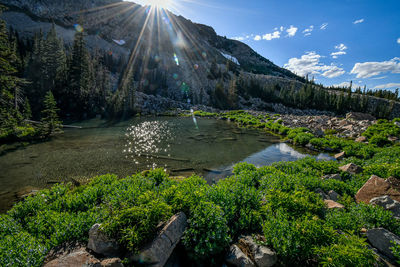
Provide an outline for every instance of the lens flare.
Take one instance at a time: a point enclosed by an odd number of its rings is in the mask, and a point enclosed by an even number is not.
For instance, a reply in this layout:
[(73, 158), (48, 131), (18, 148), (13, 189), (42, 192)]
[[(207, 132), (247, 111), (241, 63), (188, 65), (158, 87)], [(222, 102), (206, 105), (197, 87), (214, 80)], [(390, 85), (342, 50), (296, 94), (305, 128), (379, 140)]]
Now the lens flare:
[(175, 52), (174, 55), (174, 60), (177, 66), (179, 66), (179, 60)]

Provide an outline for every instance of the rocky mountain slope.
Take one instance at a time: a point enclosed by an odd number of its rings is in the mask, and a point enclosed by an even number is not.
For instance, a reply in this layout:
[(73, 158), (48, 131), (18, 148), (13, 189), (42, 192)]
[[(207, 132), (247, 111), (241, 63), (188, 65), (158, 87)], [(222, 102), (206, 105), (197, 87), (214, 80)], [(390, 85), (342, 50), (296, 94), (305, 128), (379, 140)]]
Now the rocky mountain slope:
[[(194, 23), (187, 19), (164, 10), (158, 10), (119, 0), (81, 0), (77, 1), (47, 0), (0, 0), (8, 9), (3, 14), (2, 18), (23, 37), (31, 37), (40, 30), (47, 33), (54, 22), (58, 33), (67, 45), (71, 45), (76, 31), (82, 29), (86, 34), (86, 43), (92, 51), (101, 50), (113, 56), (116, 60), (121, 59), (131, 63), (133, 82), (138, 91), (155, 96), (160, 95), (170, 100), (187, 103), (189, 98), (192, 104), (215, 106), (216, 87), (220, 83), (228, 96), (232, 82), (240, 78), (251, 88), (251, 82), (255, 80), (264, 87), (275, 88), (300, 89), (304, 84), (304, 79), (285, 69), (279, 67), (257, 53), (244, 43), (218, 36), (212, 27)], [(374, 114), (379, 107), (392, 105), (392, 117), (400, 116), (400, 103), (390, 103), (386, 100), (370, 97), (367, 112)], [(237, 108), (247, 108), (264, 109), (265, 103), (259, 99), (243, 99), (242, 92), (238, 92), (240, 100)], [(113, 89), (118, 88), (118, 77), (123, 73), (115, 73)], [(138, 102), (147, 103), (140, 93)], [(272, 111), (283, 113), (281, 109)], [(169, 105), (164, 103), (160, 106)]]
[[(162, 83), (156, 83), (149, 91), (154, 94), (159, 94), (180, 101), (186, 101), (189, 93), (191, 99), (198, 104), (209, 104), (211, 92), (215, 89), (217, 82), (222, 82), (227, 88), (234, 73), (250, 79), (254, 78), (255, 74), (262, 75), (265, 80), (272, 84), (301, 87), (303, 79), (285, 69), (279, 67), (261, 56), (244, 43), (219, 36), (211, 27), (194, 23), (180, 16), (175, 15), (167, 11), (150, 9), (131, 2), (124, 2), (117, 0), (102, 0), (98, 1), (82, 0), (77, 1), (45, 0), (38, 1), (30, 0), (0, 0), (1, 4), (5, 5), (9, 8), (3, 15), (3, 19), (23, 36), (31, 36), (41, 29), (46, 32), (50, 29), (52, 22), (56, 23), (58, 33), (67, 44), (71, 44), (78, 23), (87, 34), (86, 39), (88, 46), (93, 50), (97, 49), (108, 51), (116, 58), (122, 57), (127, 60), (131, 56), (134, 72), (134, 80), (139, 88), (150, 83), (151, 88), (153, 79), (162, 79)], [(214, 70), (215, 77), (210, 76), (210, 69)]]

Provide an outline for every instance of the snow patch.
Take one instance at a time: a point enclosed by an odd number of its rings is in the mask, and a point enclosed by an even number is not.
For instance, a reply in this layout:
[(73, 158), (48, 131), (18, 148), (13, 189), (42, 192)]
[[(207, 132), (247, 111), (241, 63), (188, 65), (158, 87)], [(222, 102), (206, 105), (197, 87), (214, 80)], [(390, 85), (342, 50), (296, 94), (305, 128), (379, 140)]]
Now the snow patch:
[(234, 57), (228, 54), (226, 54), (220, 51), (221, 54), (227, 59), (240, 66), (240, 64), (236, 57)]

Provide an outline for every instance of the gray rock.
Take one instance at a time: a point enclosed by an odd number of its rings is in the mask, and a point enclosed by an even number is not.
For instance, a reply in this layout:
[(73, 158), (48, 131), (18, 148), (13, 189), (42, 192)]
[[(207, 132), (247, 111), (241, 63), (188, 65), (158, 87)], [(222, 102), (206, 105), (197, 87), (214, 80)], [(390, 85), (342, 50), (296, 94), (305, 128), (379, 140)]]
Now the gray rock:
[(363, 170), (361, 167), (360, 167), (352, 163), (350, 163), (344, 166), (339, 167), (339, 169), (345, 172), (347, 172), (351, 174), (358, 174), (364, 171)]
[(256, 243), (254, 239), (250, 236), (243, 236), (245, 237), (240, 238), (239, 242), (243, 245), (247, 247), (251, 253), (254, 260), (257, 266), (262, 267), (270, 267), (274, 265), (277, 261), (277, 257), (276, 253), (269, 248), (265, 246)]
[(255, 264), (251, 261), (249, 257), (243, 253), (237, 245), (232, 245), (230, 248), (229, 252), (225, 260), (227, 264), (237, 267), (255, 267)]
[(83, 248), (71, 253), (66, 255), (64, 255), (51, 261), (44, 265), (44, 267), (72, 267), (76, 266), (83, 267), (101, 267), (100, 261), (86, 251)]
[(326, 179), (332, 179), (341, 181), (342, 179), (340, 174), (327, 174), (329, 175), (325, 175), (321, 178), (325, 180)]
[(331, 189), (328, 193), (329, 199), (334, 201), (337, 202), (340, 197), (340, 195), (334, 191), (332, 190)]
[(315, 190), (315, 193), (319, 194), (322, 198), (324, 200), (328, 200), (329, 198), (329, 197), (322, 189), (318, 188)]
[(134, 255), (131, 259), (136, 262), (139, 262), (148, 266), (160, 267), (165, 265), (165, 264), (180, 240), (187, 226), (187, 219), (186, 215), (182, 212), (170, 217), (170, 219), (165, 225), (154, 240), (143, 249), (142, 249), (138, 255)]
[(119, 253), (120, 248), (118, 244), (114, 239), (110, 238), (104, 233), (101, 230), (101, 224), (96, 224), (94, 225), (93, 225), (89, 232), (88, 248), (94, 251), (95, 253), (103, 255), (109, 257), (117, 256)]
[(397, 201), (390, 198), (390, 196), (386, 195), (385, 196), (377, 197), (370, 200), (370, 204), (377, 205), (382, 207), (387, 210), (390, 210), (393, 214), (394, 217), (399, 218), (400, 218), (400, 202)]
[(395, 259), (395, 258), (390, 248), (393, 247), (393, 242), (397, 244), (400, 244), (400, 238), (394, 234), (383, 228), (374, 228), (376, 229), (371, 229), (367, 231), (367, 238), (370, 244), (390, 259)]

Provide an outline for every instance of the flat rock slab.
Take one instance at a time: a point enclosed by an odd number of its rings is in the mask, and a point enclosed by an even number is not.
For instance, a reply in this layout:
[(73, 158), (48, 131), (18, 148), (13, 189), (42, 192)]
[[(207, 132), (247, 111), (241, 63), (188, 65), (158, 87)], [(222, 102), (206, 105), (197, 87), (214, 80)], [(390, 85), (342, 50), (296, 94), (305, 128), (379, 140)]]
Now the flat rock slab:
[(324, 200), (325, 203), (328, 209), (343, 209), (344, 207), (343, 205), (332, 200)]
[(377, 249), (383, 254), (389, 258), (395, 261), (395, 257), (392, 252), (390, 248), (393, 247), (393, 243), (400, 244), (400, 238), (387, 230), (383, 228), (374, 228), (376, 229), (371, 229), (367, 231), (367, 238), (371, 245)]
[(172, 216), (154, 240), (143, 249), (138, 255), (134, 255), (132, 258), (133, 261), (138, 262), (147, 266), (160, 267), (164, 266), (167, 261), (181, 238), (187, 226), (187, 219), (186, 215), (182, 212)]
[(371, 200), (372, 199), (378, 197), (384, 196), (388, 196), (392, 199), (398, 201), (400, 201), (400, 192), (393, 188), (390, 183), (389, 183), (383, 179), (377, 176), (373, 175), (360, 189), (355, 196), (356, 202), (358, 203), (363, 202), (367, 204), (369, 204)]
[(44, 265), (44, 267), (73, 267), (77, 266), (82, 267), (100, 267), (102, 266), (100, 262), (100, 261), (83, 249), (74, 252), (53, 260)]

